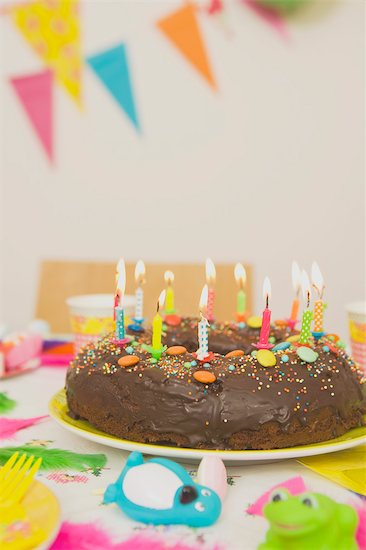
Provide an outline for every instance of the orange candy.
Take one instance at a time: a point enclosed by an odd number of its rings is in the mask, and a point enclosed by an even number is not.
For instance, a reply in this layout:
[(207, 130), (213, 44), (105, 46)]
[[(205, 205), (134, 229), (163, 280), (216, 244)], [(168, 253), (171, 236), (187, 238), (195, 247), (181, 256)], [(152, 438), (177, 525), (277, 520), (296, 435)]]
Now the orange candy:
[(211, 372), (209, 372), (204, 370), (201, 370), (194, 372), (193, 376), (195, 380), (204, 384), (207, 384), (215, 382), (216, 378), (216, 376)]
[(123, 367), (130, 367), (136, 365), (139, 361), (140, 360), (139, 357), (132, 355), (127, 355), (122, 357), (118, 360), (118, 364)]
[(232, 357), (236, 357), (243, 356), (244, 355), (244, 351), (239, 349), (238, 349), (227, 353), (225, 357), (229, 357), (228, 358)]
[(169, 355), (178, 355), (183, 354), (187, 352), (187, 349), (183, 346), (172, 346), (168, 348), (166, 352)]

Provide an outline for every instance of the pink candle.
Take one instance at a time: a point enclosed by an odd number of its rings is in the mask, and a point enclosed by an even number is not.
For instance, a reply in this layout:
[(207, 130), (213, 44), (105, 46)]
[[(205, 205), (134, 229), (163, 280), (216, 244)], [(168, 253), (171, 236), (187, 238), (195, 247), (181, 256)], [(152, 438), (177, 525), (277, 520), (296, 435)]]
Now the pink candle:
[(271, 290), (270, 280), (267, 276), (264, 281), (263, 289), (263, 293), (265, 301), (265, 308), (262, 315), (262, 324), (260, 334), (259, 342), (255, 346), (259, 349), (271, 349), (274, 345), (269, 343), (269, 339), (270, 329), (271, 311), (269, 308), (269, 297)]
[(207, 307), (207, 318), (209, 322), (214, 322), (214, 314), (213, 309), (214, 311), (215, 288), (216, 272), (214, 264), (212, 260), (209, 257), (206, 261), (206, 280), (208, 288)]

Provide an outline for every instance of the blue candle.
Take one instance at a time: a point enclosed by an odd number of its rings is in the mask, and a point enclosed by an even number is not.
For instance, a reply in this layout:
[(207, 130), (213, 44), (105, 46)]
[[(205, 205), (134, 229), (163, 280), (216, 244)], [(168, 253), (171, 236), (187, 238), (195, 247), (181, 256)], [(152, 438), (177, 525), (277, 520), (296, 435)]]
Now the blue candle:
[(125, 339), (125, 335), (124, 316), (124, 309), (120, 306), (119, 305), (116, 309), (116, 341), (120, 341)]

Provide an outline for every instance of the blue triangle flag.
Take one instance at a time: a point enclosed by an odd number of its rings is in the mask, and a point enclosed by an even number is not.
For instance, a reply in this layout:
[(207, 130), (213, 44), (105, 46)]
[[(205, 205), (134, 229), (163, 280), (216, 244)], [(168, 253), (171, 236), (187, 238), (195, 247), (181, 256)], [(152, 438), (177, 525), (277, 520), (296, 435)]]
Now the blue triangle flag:
[(127, 54), (127, 50), (125, 44), (120, 44), (117, 46), (87, 58), (88, 63), (114, 98), (122, 108), (137, 130), (140, 130), (140, 126), (137, 113), (134, 99)]

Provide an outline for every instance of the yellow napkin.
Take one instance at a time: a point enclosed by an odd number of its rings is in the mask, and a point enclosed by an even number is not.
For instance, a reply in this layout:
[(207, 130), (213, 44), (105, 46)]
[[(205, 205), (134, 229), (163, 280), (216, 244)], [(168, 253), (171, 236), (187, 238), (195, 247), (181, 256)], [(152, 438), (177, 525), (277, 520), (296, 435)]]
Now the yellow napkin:
[(336, 483), (337, 483), (350, 490), (360, 494), (366, 497), (366, 444), (363, 444), (351, 449), (328, 454), (301, 458), (297, 461), (305, 466)]

